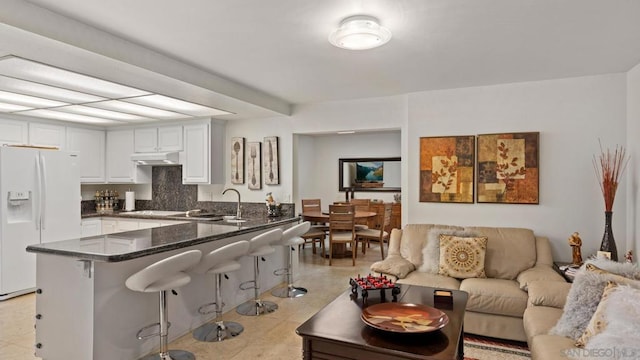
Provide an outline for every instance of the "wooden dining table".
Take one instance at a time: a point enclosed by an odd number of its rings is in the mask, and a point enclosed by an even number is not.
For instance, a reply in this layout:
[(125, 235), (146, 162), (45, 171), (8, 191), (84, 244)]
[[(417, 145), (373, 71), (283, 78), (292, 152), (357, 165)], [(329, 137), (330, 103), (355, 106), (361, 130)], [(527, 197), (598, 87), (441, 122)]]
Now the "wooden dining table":
[[(309, 221), (313, 223), (322, 223), (329, 224), (330, 220), (329, 211), (306, 211), (302, 213), (303, 221)], [(351, 253), (346, 250), (346, 245), (343, 243), (335, 243), (334, 246), (333, 257), (338, 258), (351, 257)], [(356, 211), (354, 215), (355, 219), (365, 219), (374, 217), (378, 214), (376, 212), (366, 211)], [(326, 256), (328, 257), (328, 253)]]
[[(330, 216), (329, 215), (329, 211), (306, 211), (302, 213), (303, 219), (305, 221), (320, 223), (329, 223)], [(356, 211), (355, 215), (355, 219), (362, 219), (374, 217), (378, 214), (376, 212), (366, 211)]]

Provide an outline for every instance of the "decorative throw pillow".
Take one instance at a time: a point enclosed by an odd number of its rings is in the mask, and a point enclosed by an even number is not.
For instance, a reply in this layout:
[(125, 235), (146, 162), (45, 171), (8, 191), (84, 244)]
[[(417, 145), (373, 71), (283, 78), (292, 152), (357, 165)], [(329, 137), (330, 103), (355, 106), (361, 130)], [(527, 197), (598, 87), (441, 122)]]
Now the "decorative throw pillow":
[(482, 278), (486, 277), (484, 269), (485, 257), (487, 242), (487, 237), (462, 237), (440, 234), (440, 243), (439, 274), (456, 278)]
[(373, 272), (393, 275), (394, 276), (399, 279), (403, 279), (411, 272), (416, 269), (415, 268), (414, 264), (405, 259), (398, 255), (389, 255), (384, 260), (373, 263), (370, 268)]
[[(610, 291), (607, 301), (602, 310), (602, 320), (604, 324), (602, 331), (592, 336), (585, 345), (586, 353), (600, 354), (600, 358), (617, 359), (637, 359), (640, 354), (638, 347), (640, 340), (640, 290), (623, 285), (619, 285)], [(589, 352), (593, 350), (598, 352)]]
[(418, 269), (418, 271), (428, 273), (435, 274), (439, 274), (440, 244), (440, 234), (453, 235), (461, 237), (470, 237), (475, 235), (462, 230), (457, 230), (449, 228), (445, 228), (438, 226), (434, 226), (427, 234), (427, 241), (422, 251), (423, 258), (423, 262)]
[(609, 296), (618, 286), (618, 284), (614, 282), (608, 282), (608, 283), (603, 292), (602, 296), (595, 312), (585, 330), (579, 339), (576, 341), (575, 346), (579, 347), (583, 347), (586, 345), (590, 338), (604, 331), (606, 324), (606, 320), (604, 314), (606, 308), (609, 302)]
[[(602, 296), (604, 289), (609, 281), (615, 282), (621, 284), (629, 285), (635, 288), (640, 288), (640, 282), (632, 279), (640, 276), (640, 272), (635, 265), (618, 263), (611, 261), (590, 261), (577, 272), (566, 300), (562, 315), (554, 327), (550, 330), (550, 334), (564, 336), (576, 340), (582, 335), (593, 315)], [(611, 270), (619, 271), (630, 277), (623, 276), (609, 272)]]

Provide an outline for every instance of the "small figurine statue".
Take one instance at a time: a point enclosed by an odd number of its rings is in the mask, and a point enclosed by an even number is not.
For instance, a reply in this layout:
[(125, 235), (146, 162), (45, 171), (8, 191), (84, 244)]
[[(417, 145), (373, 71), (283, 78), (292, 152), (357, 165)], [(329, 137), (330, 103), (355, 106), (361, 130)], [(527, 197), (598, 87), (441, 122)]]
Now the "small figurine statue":
[(572, 250), (572, 258), (573, 256), (572, 264), (580, 266), (583, 262), (581, 253), (581, 249), (582, 241), (580, 237), (578, 232), (574, 232), (568, 239), (569, 245), (571, 246)]
[(633, 259), (632, 250), (628, 250), (625, 255), (625, 261), (628, 263), (632, 263), (633, 261)]

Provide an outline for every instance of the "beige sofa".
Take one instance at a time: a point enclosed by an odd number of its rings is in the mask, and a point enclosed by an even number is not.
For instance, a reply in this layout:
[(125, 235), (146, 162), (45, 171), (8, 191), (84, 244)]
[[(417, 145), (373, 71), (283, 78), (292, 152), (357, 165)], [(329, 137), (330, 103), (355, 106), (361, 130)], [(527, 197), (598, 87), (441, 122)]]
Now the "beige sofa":
[[(394, 229), (390, 237), (388, 255), (383, 261), (372, 264), (371, 270), (396, 277), (398, 283), (462, 290), (470, 293), (465, 318), (465, 332), (479, 335), (521, 341), (528, 341), (523, 324), (523, 315), (528, 305), (528, 295), (526, 291), (529, 283), (535, 281), (565, 283), (564, 278), (552, 269), (553, 263), (548, 238), (535, 236), (532, 230), (520, 228), (476, 227), (462, 227), (425, 224), (409, 224), (402, 230)], [(485, 236), (488, 238), (485, 259), (485, 268), (486, 278), (470, 278), (461, 280), (433, 273), (433, 257), (429, 255), (428, 250), (438, 246), (434, 241), (434, 233), (455, 233), (459, 235)]]
[(571, 287), (571, 283), (563, 283), (557, 282), (551, 283), (543, 281), (533, 281), (528, 285), (529, 299), (529, 303), (523, 317), (524, 326), (528, 344), (532, 355), (532, 359), (564, 359), (572, 357), (571, 350), (578, 350), (574, 345), (575, 341), (567, 337), (548, 334), (550, 329), (556, 324), (562, 315), (567, 296)]

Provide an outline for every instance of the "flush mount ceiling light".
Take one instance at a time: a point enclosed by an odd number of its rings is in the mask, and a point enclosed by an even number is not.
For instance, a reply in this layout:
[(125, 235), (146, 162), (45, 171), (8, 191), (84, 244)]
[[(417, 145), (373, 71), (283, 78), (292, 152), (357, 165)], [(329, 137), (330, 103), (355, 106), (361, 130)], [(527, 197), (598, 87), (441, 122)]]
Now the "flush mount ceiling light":
[(40, 117), (67, 121), (107, 125), (116, 125), (144, 121), (179, 119), (230, 114), (229, 112), (161, 95), (62, 69), (14, 56), (0, 57), (0, 112)]
[(374, 48), (383, 45), (389, 41), (392, 35), (388, 29), (379, 25), (378, 19), (374, 17), (363, 15), (356, 15), (344, 19), (341, 23), (339, 28), (332, 32), (329, 36), (329, 42), (337, 47), (350, 50), (364, 50)]

